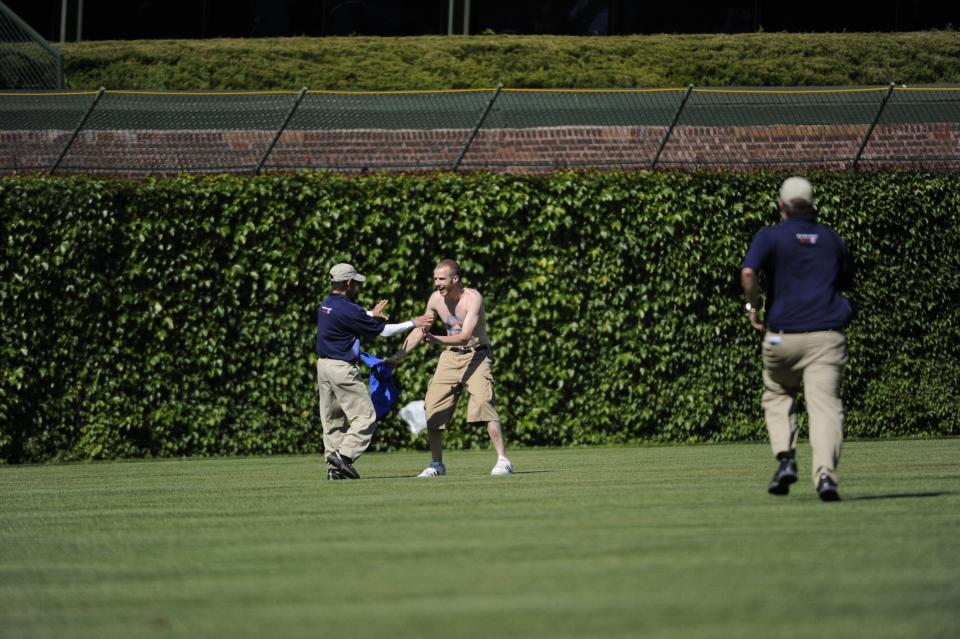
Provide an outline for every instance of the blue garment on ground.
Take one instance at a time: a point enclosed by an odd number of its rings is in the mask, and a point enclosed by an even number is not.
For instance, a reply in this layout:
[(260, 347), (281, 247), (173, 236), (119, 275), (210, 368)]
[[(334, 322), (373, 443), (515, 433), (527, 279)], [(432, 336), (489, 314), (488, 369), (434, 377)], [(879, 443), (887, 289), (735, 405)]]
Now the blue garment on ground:
[(374, 405), (378, 422), (391, 411), (399, 399), (399, 390), (392, 374), (392, 369), (381, 359), (371, 354), (361, 351), (360, 358), (370, 368), (369, 389), (372, 401)]

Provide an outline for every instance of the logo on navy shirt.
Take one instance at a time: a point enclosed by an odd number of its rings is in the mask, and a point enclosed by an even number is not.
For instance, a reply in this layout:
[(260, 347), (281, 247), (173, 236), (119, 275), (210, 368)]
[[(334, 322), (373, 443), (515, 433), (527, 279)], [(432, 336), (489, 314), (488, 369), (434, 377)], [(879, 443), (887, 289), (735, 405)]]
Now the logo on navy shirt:
[(818, 234), (813, 234), (797, 233), (796, 237), (801, 244), (813, 245), (817, 243), (818, 238)]
[(320, 309), (322, 314), (327, 315), (328, 315), (333, 311), (333, 307), (321, 306)]

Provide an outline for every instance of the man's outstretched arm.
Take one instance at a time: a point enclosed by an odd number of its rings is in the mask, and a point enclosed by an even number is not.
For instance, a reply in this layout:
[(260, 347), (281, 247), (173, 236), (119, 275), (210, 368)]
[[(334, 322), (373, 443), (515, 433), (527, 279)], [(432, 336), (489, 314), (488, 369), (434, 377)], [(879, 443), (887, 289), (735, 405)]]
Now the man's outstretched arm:
[(422, 315), (415, 319), (417, 328), (407, 336), (399, 350), (393, 355), (385, 360), (388, 365), (393, 368), (405, 358), (410, 351), (423, 341), (425, 334), (436, 319), (436, 313), (428, 305), (426, 312)]

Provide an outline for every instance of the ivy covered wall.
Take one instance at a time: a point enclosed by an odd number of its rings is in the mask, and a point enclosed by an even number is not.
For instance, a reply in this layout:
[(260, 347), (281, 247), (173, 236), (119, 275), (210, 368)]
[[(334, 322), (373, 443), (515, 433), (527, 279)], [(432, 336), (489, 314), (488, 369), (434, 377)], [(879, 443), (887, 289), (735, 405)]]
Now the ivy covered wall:
[[(327, 292), (329, 266), (347, 260), (368, 276), (359, 301), (367, 307), (386, 297), (391, 318), (401, 320), (423, 311), (436, 261), (448, 256), (460, 260), (466, 283), (485, 295), (504, 430), (510, 444), (535, 445), (749, 440), (764, 438), (760, 396), (759, 334), (747, 323), (737, 277), (739, 263), (755, 230), (779, 221), (774, 202), (783, 173), (649, 173), (524, 176), (458, 175), (349, 177), (318, 173), (125, 181), (90, 178), (3, 178), (0, 188), (0, 459), (7, 462), (160, 456), (308, 453), (321, 450), (312, 352), (317, 305)], [(822, 219), (843, 234), (859, 271), (852, 299), (858, 313), (849, 331), (850, 358), (843, 390), (849, 436), (958, 435), (960, 252), (960, 183), (955, 174), (811, 174)], [(424, 344), (397, 369), (405, 403), (422, 397), (438, 353)], [(423, 437), (413, 440), (394, 413), (380, 425), (375, 450), (426, 445)], [(486, 430), (463, 423), (463, 413), (447, 440), (452, 447), (484, 445)], [(371, 353), (392, 354), (401, 337), (368, 343)]]

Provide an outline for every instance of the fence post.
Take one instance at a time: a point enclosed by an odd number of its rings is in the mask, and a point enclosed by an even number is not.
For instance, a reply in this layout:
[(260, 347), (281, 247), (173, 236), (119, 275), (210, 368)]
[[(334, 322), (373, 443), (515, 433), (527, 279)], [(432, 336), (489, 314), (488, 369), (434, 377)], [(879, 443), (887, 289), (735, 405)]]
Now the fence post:
[(52, 176), (57, 169), (71, 147), (76, 138), (92, 113), (95, 107), (105, 92), (105, 87), (100, 87), (95, 97), (72, 134), (56, 161), (47, 174)]
[(887, 103), (894, 90), (895, 83), (891, 82), (887, 91), (872, 122), (861, 143), (858, 151), (854, 159), (852, 169), (855, 173), (858, 169), (858, 165), (861, 157), (867, 145)]
[(278, 141), (298, 107), (306, 93), (308, 89), (305, 85), (301, 89), (280, 127), (276, 132), (272, 140), (259, 160), (254, 172), (255, 175), (259, 173), (269, 155)]
[(661, 141), (654, 157), (650, 165), (650, 169), (654, 169), (667, 143), (669, 138), (672, 133), (690, 95), (694, 87), (694, 84), (689, 84), (686, 91), (670, 124), (667, 131)]
[(459, 156), (453, 166), (451, 170), (456, 171), (464, 158), (479, 130), (482, 126), (493, 105), (497, 99), (502, 89), (502, 84), (498, 84), (493, 95), (490, 99), (473, 130)]

